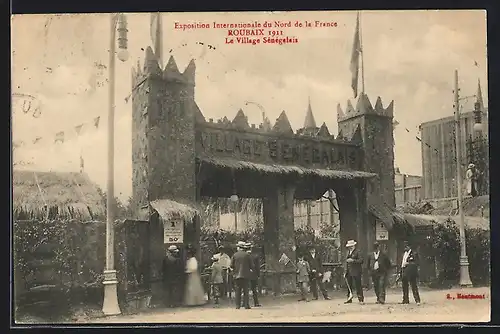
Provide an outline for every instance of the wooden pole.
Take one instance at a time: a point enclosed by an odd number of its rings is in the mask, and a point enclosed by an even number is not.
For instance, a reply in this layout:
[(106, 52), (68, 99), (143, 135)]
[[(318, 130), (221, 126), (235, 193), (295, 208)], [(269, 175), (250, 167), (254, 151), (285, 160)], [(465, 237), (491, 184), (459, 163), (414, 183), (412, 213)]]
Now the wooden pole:
[(459, 96), (458, 77), (458, 70), (455, 71), (454, 107), (455, 111), (455, 137), (456, 164), (457, 168), (456, 175), (458, 209), (459, 213), (459, 225), (461, 249), (460, 256), (460, 286), (472, 286), (469, 273), (469, 265), (466, 250), (465, 223), (465, 219), (463, 210), (462, 181), (461, 162), (462, 158), (461, 154), (462, 152), (460, 118), (460, 108), (459, 104), (460, 100)]
[(362, 13), (358, 12), (359, 18), (359, 37), (360, 41), (361, 57), (361, 84), (362, 82), (361, 93), (364, 94), (365, 92), (365, 85), (364, 68), (365, 70), (364, 61), (364, 50), (362, 40), (362, 29), (361, 14)]

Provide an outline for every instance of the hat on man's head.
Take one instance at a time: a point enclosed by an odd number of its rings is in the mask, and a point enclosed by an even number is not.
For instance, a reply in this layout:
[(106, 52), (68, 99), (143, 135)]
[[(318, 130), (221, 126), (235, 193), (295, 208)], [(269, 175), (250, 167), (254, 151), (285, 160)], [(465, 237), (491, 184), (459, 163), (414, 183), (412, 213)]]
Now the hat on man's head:
[(468, 168), (473, 168), (476, 166), (472, 163), (471, 162), (468, 166)]
[(375, 241), (377, 242), (374, 242), (373, 247), (376, 248), (380, 246), (379, 242)]
[(352, 247), (356, 245), (358, 243), (354, 240), (349, 240), (346, 245), (346, 247)]
[(245, 245), (245, 247), (249, 249), (253, 247), (253, 244), (251, 242), (247, 242)]
[(178, 251), (178, 247), (174, 245), (172, 245), (168, 247), (168, 250), (171, 251)]
[(238, 241), (236, 246), (239, 247), (244, 248), (246, 246), (246, 242), (242, 241)]
[(220, 258), (220, 254), (214, 254), (211, 259), (213, 261), (218, 261)]

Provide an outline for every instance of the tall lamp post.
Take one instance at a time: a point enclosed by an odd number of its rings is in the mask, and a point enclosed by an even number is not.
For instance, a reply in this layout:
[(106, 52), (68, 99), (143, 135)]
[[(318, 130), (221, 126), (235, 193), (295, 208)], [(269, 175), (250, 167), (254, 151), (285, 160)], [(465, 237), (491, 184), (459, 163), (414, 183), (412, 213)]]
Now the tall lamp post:
[(454, 106), (455, 112), (455, 143), (457, 171), (457, 194), (459, 217), (460, 245), (461, 245), (460, 260), (460, 280), (459, 284), (463, 287), (472, 286), (472, 284), (469, 273), (469, 264), (466, 249), (465, 224), (465, 219), (463, 210), (462, 181), (461, 162), (462, 158), (462, 154), (460, 118), (460, 107), (459, 102), (460, 102), (458, 82), (458, 72), (456, 69), (455, 72)]
[(238, 206), (239, 198), (237, 194), (236, 193), (232, 195), (231, 194), (230, 200), (233, 204), (234, 216), (234, 221), (235, 231), (238, 232)]
[(118, 29), (118, 46), (120, 50), (116, 56), (123, 62), (127, 60), (129, 56), (127, 49), (127, 22), (124, 13), (112, 13), (110, 19), (110, 34), (109, 59), (109, 72), (108, 129), (108, 164), (107, 187), (107, 208), (106, 231), (106, 261), (104, 273), (104, 296), (102, 312), (106, 315), (120, 315), (121, 311), (118, 303), (117, 288), (118, 281), (116, 271), (114, 268), (114, 205), (114, 120), (115, 98), (115, 66), (116, 40), (116, 32)]

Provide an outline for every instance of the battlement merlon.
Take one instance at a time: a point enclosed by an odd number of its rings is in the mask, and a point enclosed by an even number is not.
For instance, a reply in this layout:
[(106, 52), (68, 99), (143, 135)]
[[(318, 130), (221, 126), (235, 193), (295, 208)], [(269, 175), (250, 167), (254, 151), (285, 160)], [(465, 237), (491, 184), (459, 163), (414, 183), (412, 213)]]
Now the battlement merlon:
[(195, 79), (196, 67), (194, 59), (191, 60), (183, 72), (180, 72), (173, 56), (170, 57), (163, 71), (160, 67), (158, 57), (154, 53), (151, 47), (148, 47), (145, 51), (145, 55), (144, 64), (141, 69), (140, 61), (138, 61), (136, 68), (132, 70), (132, 79), (133, 85), (136, 85), (143, 81), (146, 77), (155, 78), (160, 78), (167, 82), (174, 82), (191, 86), (195, 86)]
[(391, 101), (389, 105), (384, 109), (382, 101), (379, 95), (376, 101), (375, 106), (372, 106), (371, 102), (366, 94), (361, 94), (358, 99), (355, 107), (354, 108), (350, 100), (347, 101), (347, 105), (345, 111), (342, 108), (340, 104), (338, 104), (337, 109), (337, 122), (341, 122), (357, 117), (365, 115), (374, 115), (387, 118), (393, 118), (394, 105), (394, 101)]

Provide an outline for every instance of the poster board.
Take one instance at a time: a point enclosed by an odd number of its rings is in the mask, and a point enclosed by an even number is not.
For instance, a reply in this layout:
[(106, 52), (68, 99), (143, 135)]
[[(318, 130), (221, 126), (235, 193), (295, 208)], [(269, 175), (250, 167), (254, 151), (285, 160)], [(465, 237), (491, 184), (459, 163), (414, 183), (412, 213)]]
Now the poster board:
[(389, 232), (388, 230), (382, 222), (378, 221), (376, 223), (376, 227), (375, 231), (376, 235), (376, 240), (379, 241), (385, 241), (389, 240)]
[(182, 220), (178, 219), (168, 221), (164, 222), (164, 244), (177, 244), (182, 243), (184, 242), (183, 237), (184, 239), (184, 223)]

